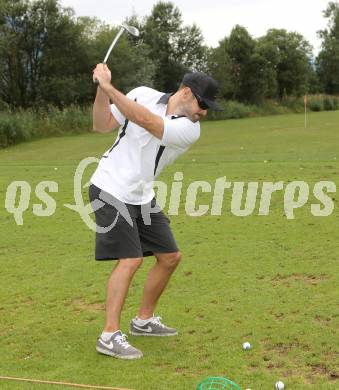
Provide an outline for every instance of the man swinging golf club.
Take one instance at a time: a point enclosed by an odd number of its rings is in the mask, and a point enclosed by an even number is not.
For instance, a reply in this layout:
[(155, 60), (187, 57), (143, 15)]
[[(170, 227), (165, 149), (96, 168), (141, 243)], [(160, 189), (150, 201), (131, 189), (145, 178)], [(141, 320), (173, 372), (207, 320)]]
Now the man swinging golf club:
[[(200, 131), (199, 119), (206, 115), (208, 109), (220, 110), (215, 101), (218, 86), (214, 79), (202, 73), (189, 73), (185, 75), (178, 91), (173, 94), (163, 93), (147, 87), (139, 87), (124, 95), (111, 84), (111, 74), (106, 64), (98, 64), (93, 72), (93, 80), (99, 84), (93, 108), (93, 130), (104, 134), (120, 126), (115, 143), (102, 157), (96, 170), (91, 179), (89, 194), (92, 205), (100, 200), (103, 206), (95, 211), (97, 227), (113, 227), (105, 232), (96, 232), (95, 260), (118, 260), (108, 282), (106, 308), (106, 321), (104, 329), (97, 342), (96, 349), (100, 353), (124, 359), (136, 359), (142, 357), (142, 352), (129, 344), (120, 329), (120, 316), (131, 280), (146, 256), (155, 256), (156, 260), (147, 277), (138, 314), (130, 323), (130, 333), (135, 336), (177, 336), (177, 330), (161, 323), (161, 318), (154, 315), (157, 303), (180, 260), (181, 256), (170, 228), (168, 219), (160, 209), (156, 207), (152, 185), (155, 177), (169, 164), (188, 149), (199, 137)], [(145, 218), (142, 211), (148, 208), (153, 211), (149, 213), (149, 219)]]

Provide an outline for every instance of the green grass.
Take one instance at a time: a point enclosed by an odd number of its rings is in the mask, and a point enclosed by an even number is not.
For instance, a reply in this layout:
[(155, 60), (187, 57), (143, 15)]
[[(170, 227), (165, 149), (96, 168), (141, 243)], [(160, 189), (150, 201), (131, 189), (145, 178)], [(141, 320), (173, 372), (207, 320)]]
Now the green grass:
[[(242, 389), (272, 389), (276, 380), (283, 380), (289, 389), (297, 390), (306, 389), (333, 390), (338, 388), (338, 261), (339, 255), (338, 232), (338, 194), (332, 193), (335, 207), (331, 217), (313, 217), (310, 206), (317, 201), (312, 194), (306, 205), (295, 211), (295, 220), (288, 220), (284, 214), (282, 193), (273, 194), (270, 216), (258, 216), (258, 201), (253, 215), (246, 217), (237, 217), (230, 212), (232, 190), (225, 190), (222, 216), (188, 217), (183, 211), (185, 196), (181, 198), (180, 214), (172, 217), (172, 227), (183, 255), (183, 260), (161, 300), (158, 309), (165, 322), (179, 329), (179, 337), (162, 339), (130, 338), (131, 342), (145, 353), (143, 360), (127, 362), (97, 355), (94, 348), (96, 338), (102, 329), (104, 317), (103, 305), (107, 279), (113, 266), (112, 262), (97, 263), (93, 259), (94, 233), (87, 228), (76, 213), (64, 207), (64, 203), (73, 203), (73, 174), (80, 160), (89, 156), (100, 156), (113, 142), (115, 135), (85, 134), (34, 141), (0, 151), (0, 254), (1, 258), (0, 279), (0, 375), (124, 387), (141, 390), (152, 389), (194, 389), (199, 382), (209, 376), (226, 376), (238, 383)], [(205, 180), (213, 184), (218, 177), (226, 176), (229, 181), (259, 182), (303, 180), (312, 186), (321, 179), (339, 183), (339, 111), (309, 114), (309, 129), (303, 129), (303, 114), (203, 123), (202, 136), (196, 145), (160, 176), (169, 186), (176, 171), (184, 172), (184, 196), (188, 185), (194, 180)], [(14, 180), (26, 180), (32, 187), (30, 207), (23, 215), (24, 225), (18, 227), (4, 206), (7, 186)], [(59, 193), (51, 194), (58, 204), (55, 214), (47, 218), (37, 217), (32, 212), (33, 203), (41, 203), (34, 193), (35, 186), (42, 180), (53, 180), (59, 184)], [(153, 261), (148, 257), (133, 281), (122, 317), (122, 330), (127, 331), (129, 320), (136, 313), (145, 276)], [(52, 389), (56, 386), (0, 382), (0, 389)], [(200, 193), (198, 197), (199, 204), (211, 204), (212, 194)], [(242, 352), (242, 343), (249, 340), (253, 347), (250, 351)]]

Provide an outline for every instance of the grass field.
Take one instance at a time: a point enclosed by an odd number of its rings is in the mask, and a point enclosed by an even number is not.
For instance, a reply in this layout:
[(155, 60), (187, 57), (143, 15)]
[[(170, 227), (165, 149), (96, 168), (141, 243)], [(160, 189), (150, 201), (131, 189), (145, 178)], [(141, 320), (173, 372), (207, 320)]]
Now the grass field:
[[(157, 314), (163, 316), (164, 322), (179, 329), (179, 337), (161, 339), (129, 337), (129, 341), (144, 352), (144, 359), (128, 362), (97, 355), (95, 351), (95, 341), (103, 326), (106, 282), (113, 266), (112, 262), (97, 263), (93, 259), (94, 233), (87, 228), (77, 213), (64, 207), (64, 203), (73, 203), (73, 174), (80, 160), (89, 156), (100, 156), (112, 143), (115, 135), (87, 134), (40, 140), (0, 151), (0, 257), (0, 375), (124, 387), (137, 390), (155, 389), (195, 389), (197, 383), (209, 376), (226, 376), (238, 383), (242, 389), (270, 390), (278, 379), (283, 380), (287, 389), (299, 390), (304, 389), (330, 390), (338, 389), (338, 326), (338, 266), (339, 252), (338, 229), (338, 194), (333, 192), (334, 212), (328, 217), (314, 217), (311, 212), (311, 203), (318, 203), (312, 194), (303, 208), (295, 210), (295, 219), (287, 219), (284, 213), (283, 192), (273, 195), (270, 216), (258, 216), (258, 203), (253, 214), (246, 217), (238, 217), (230, 212), (231, 190), (225, 190), (222, 216), (192, 217), (185, 214), (183, 196), (178, 216), (171, 217), (173, 230), (183, 255), (183, 260), (160, 302)], [(289, 115), (231, 121), (204, 122), (199, 142), (160, 177), (170, 186), (175, 172), (184, 172), (184, 191), (192, 180), (205, 180), (213, 184), (217, 178), (224, 176), (231, 182), (306, 181), (312, 191), (315, 183), (324, 179), (339, 184), (339, 111), (310, 114), (308, 130), (303, 128), (303, 115)], [(32, 188), (29, 208), (23, 215), (23, 226), (17, 226), (12, 215), (5, 210), (6, 189), (13, 180), (26, 180)], [(57, 205), (55, 214), (45, 218), (34, 215), (32, 209), (34, 203), (41, 203), (34, 193), (36, 185), (45, 179), (58, 182), (58, 192), (51, 194)], [(122, 317), (122, 330), (127, 332), (129, 321), (136, 313), (145, 276), (153, 261), (148, 257), (134, 279)], [(0, 389), (52, 389), (56, 386), (23, 384), (0, 381)], [(198, 200), (201, 205), (211, 203), (211, 193), (200, 193)], [(253, 346), (250, 351), (242, 351), (243, 341), (249, 341)]]

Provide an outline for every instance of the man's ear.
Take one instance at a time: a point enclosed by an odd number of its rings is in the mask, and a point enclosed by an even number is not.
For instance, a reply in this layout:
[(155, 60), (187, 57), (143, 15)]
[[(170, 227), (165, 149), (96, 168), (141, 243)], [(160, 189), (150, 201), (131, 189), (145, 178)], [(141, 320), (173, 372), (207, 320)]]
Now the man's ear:
[(191, 94), (191, 89), (189, 87), (185, 86), (182, 89), (183, 96), (187, 99), (191, 96), (192, 92)]

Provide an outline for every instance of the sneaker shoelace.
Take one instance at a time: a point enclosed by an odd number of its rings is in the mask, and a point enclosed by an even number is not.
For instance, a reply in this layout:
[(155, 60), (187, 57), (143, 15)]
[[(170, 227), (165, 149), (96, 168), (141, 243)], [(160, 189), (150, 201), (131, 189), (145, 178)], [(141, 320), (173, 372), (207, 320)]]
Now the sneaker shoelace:
[(126, 338), (127, 340), (127, 335), (125, 334), (120, 335), (122, 336), (116, 336), (115, 339), (122, 347), (126, 349), (130, 347), (130, 345), (127, 341)]
[(150, 322), (157, 325), (161, 326), (163, 329), (165, 326), (165, 325), (161, 323), (161, 321), (162, 317), (158, 316), (157, 317), (153, 317), (151, 321)]

